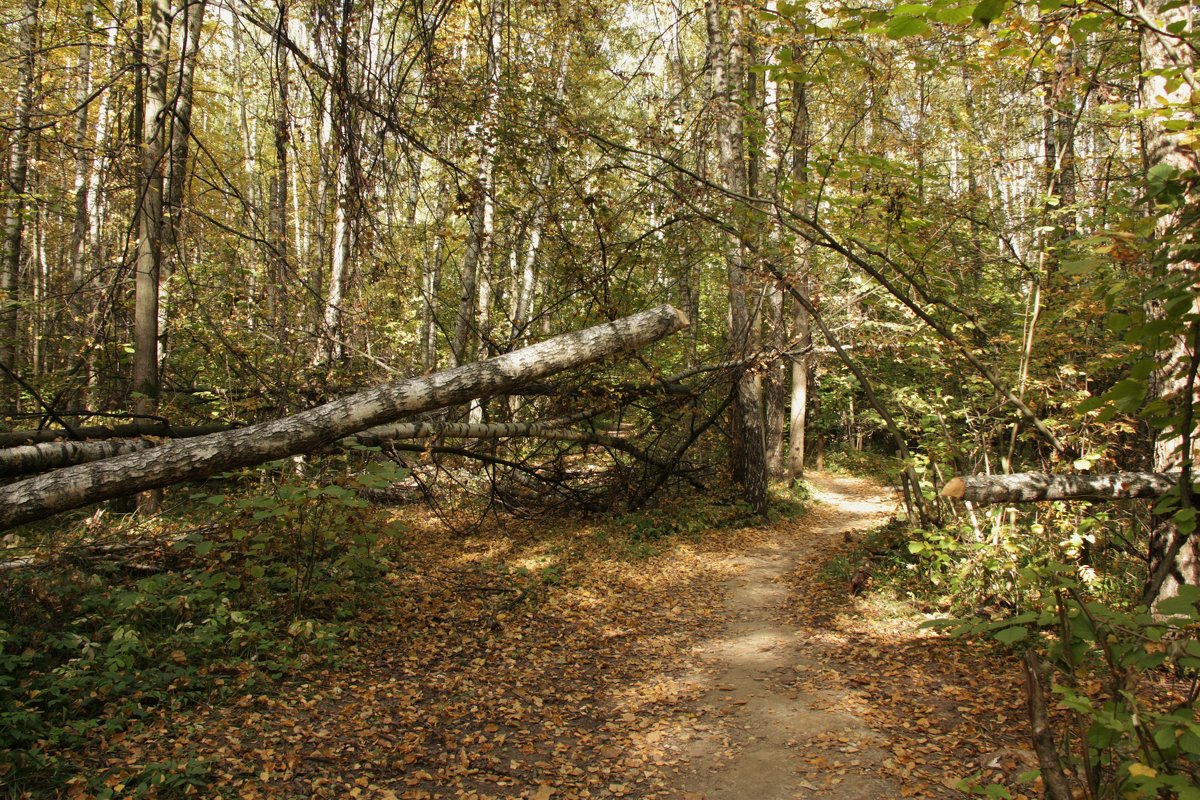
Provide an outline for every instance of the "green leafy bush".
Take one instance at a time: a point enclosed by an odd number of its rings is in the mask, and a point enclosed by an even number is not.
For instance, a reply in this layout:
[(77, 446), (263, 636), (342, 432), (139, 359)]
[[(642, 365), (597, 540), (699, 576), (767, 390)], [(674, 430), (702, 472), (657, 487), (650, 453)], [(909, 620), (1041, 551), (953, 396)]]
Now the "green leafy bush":
[[(200, 510), (210, 523), (174, 542), (162, 571), (134, 578), (119, 563), (90, 569), (66, 564), (12, 574), (0, 595), (0, 784), (15, 792), (50, 789), (84, 779), (95, 796), (114, 796), (106, 774), (82, 776), (78, 753), (97, 737), (135, 728), (143, 721), (224, 691), (284, 675), (295, 663), (335, 651), (345, 624), (377, 597), (378, 581), (388, 568), (387, 527), (354, 491), (363, 482), (395, 481), (399, 475), (384, 464), (361, 478), (333, 482), (292, 478), (282, 480), (260, 495), (202, 498)], [(159, 797), (202, 787), (206, 770), (199, 762), (147, 764), (139, 775), (121, 777), (122, 797), (153, 791)]]

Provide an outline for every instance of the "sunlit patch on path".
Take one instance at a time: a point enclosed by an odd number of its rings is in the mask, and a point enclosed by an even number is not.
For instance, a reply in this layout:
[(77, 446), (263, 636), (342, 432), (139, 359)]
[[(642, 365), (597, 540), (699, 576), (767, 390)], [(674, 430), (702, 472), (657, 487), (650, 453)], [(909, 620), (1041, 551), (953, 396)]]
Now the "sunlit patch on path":
[[(804, 518), (775, 526), (767, 543), (751, 552), (730, 558), (739, 573), (727, 582), (726, 619), (699, 648), (704, 670), (711, 682), (696, 706), (699, 715), (720, 720), (706, 739), (693, 744), (688, 767), (681, 780), (692, 797), (765, 800), (809, 797), (850, 798), (899, 796), (901, 787), (894, 781), (880, 776), (886, 752), (877, 746), (880, 736), (856, 714), (839, 708), (845, 699), (839, 691), (797, 689), (807, 676), (818, 680), (825, 669), (825, 643), (788, 621), (785, 614), (791, 590), (784, 578), (807, 560), (823, 554), (844, 532), (882, 523), (891, 515), (894, 505), (873, 486), (849, 479), (817, 476), (812, 480), (817, 507)], [(837, 747), (823, 746), (832, 735)]]

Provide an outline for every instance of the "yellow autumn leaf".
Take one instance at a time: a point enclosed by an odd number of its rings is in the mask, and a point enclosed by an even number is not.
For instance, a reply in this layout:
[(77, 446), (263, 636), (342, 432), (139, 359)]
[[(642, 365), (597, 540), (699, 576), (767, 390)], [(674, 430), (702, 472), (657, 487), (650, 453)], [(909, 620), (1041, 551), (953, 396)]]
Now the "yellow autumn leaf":
[(1129, 767), (1129, 772), (1132, 777), (1153, 778), (1157, 776), (1157, 770), (1149, 766), (1139, 763), (1135, 763)]

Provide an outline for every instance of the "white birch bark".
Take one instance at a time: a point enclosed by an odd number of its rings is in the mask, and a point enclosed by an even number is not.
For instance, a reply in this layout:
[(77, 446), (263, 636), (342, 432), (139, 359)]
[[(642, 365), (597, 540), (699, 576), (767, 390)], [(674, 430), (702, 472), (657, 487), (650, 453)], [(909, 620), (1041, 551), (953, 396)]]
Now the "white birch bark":
[(144, 42), (145, 82), (145, 97), (143, 118), (141, 188), (137, 211), (138, 240), (135, 277), (134, 347), (132, 389), (136, 393), (134, 407), (138, 414), (150, 415), (156, 414), (159, 384), (158, 335), (159, 330), (158, 299), (161, 258), (165, 156), (164, 148), (166, 79), (171, 15), (169, 0), (150, 0), (149, 28)]
[(479, 153), (475, 183), (473, 187), (470, 226), (462, 268), (461, 294), (451, 347), (454, 364), (465, 364), (475, 349), (468, 345), (478, 332), (480, 272), (489, 273), (493, 247), (494, 205), (494, 166), (500, 95), (500, 51), (501, 47), (500, 0), (491, 0), (485, 23), (484, 38), (486, 50), (484, 104), (476, 132), (479, 143)]
[(84, 505), (319, 449), (351, 434), (430, 409), (459, 404), (471, 398), (510, 390), (525, 383), (649, 344), (687, 326), (688, 322), (681, 312), (669, 306), (662, 306), (619, 320), (561, 336), (484, 361), (375, 388), (282, 419), (217, 434), (168, 443), (152, 449), (59, 470), (0, 488), (0, 530)]
[[(13, 134), (7, 178), (6, 206), (2, 248), (0, 255), (0, 367), (14, 374), (19, 373), (18, 357), (19, 279), (25, 215), (26, 187), (28, 172), (37, 43), (38, 0), (25, 0), (19, 25), (20, 51), (14, 123), (16, 129)], [(19, 393), (16, 381), (8, 374), (0, 377), (0, 412), (15, 413), (19, 406)]]

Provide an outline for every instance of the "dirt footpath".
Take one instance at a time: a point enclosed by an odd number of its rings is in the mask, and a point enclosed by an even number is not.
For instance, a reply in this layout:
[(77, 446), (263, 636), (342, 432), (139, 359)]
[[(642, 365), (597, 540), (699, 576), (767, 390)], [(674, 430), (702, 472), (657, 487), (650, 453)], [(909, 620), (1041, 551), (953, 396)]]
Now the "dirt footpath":
[(782, 800), (794, 798), (963, 797), (958, 781), (986, 771), (994, 778), (1032, 761), (1019, 739), (1019, 712), (1009, 691), (998, 694), (1005, 707), (987, 715), (1001, 720), (990, 740), (952, 735), (976, 714), (972, 699), (995, 700), (993, 691), (977, 695), (972, 687), (982, 676), (950, 675), (945, 642), (920, 636), (906, 608), (873, 607), (844, 591), (824, 592), (816, 585), (822, 566), (856, 537), (887, 522), (895, 510), (894, 499), (867, 481), (829, 475), (814, 475), (809, 478), (818, 504), (805, 517), (773, 526), (767, 542), (745, 554), (729, 556), (738, 573), (727, 582), (725, 608), (717, 634), (698, 643), (695, 651), (708, 688), (694, 706), (702, 734), (690, 741), (678, 788), (688, 800)]

